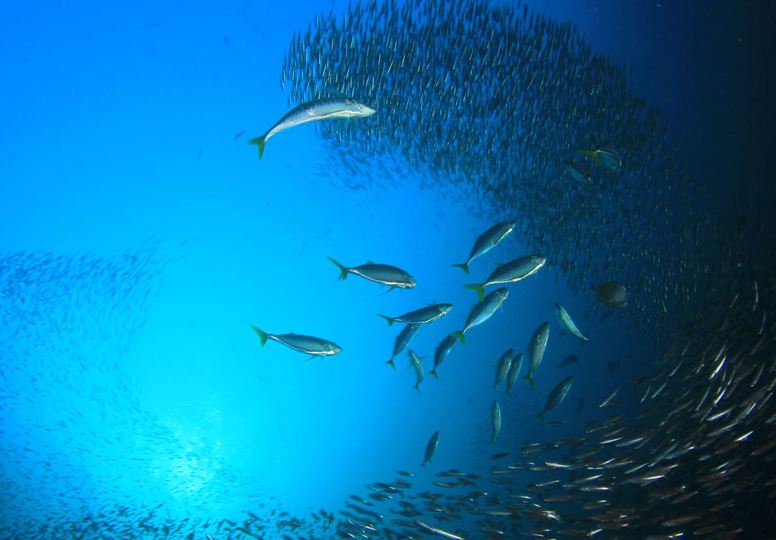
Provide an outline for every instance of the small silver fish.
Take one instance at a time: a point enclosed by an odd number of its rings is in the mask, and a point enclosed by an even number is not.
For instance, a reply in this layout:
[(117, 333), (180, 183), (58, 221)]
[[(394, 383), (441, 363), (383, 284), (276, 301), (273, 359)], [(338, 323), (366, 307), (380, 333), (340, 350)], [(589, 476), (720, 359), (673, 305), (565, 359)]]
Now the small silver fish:
[(511, 391), (516, 381), (519, 376), (524, 361), (524, 357), (522, 353), (518, 353), (516, 357), (511, 362), (507, 376), (507, 386), (506, 393), (511, 396)]
[(534, 274), (546, 264), (546, 256), (539, 254), (535, 254), (522, 257), (498, 266), (484, 282), (479, 284), (470, 284), (464, 285), (464, 287), (475, 291), (481, 300), (484, 298), (484, 291), (487, 286), (496, 284), (515, 283)]
[(421, 325), (413, 324), (407, 324), (397, 336), (394, 345), (392, 356), (386, 363), (390, 365), (394, 370), (396, 369), (394, 359), (409, 343), (418, 331)]
[(598, 164), (613, 172), (618, 170), (622, 167), (623, 163), (621, 158), (615, 150), (608, 148), (599, 147), (592, 150), (578, 150), (577, 152), (583, 155), (590, 157)]
[(496, 441), (500, 432), (502, 420), (501, 413), (501, 409), (498, 401), (494, 400), (491, 407), (492, 434), (491, 444), (495, 444)]
[(450, 334), (444, 338), (436, 348), (434, 358), (434, 367), (429, 373), (437, 379), (438, 379), (437, 370), (440, 364), (441, 364), (457, 341), (457, 339), (455, 335)]
[(287, 129), (309, 122), (328, 119), (366, 117), (373, 115), (376, 111), (358, 102), (352, 98), (327, 98), (303, 103), (287, 113), (263, 135), (249, 140), (248, 143), (257, 145), (259, 158), (261, 159), (266, 141), (276, 134)]
[(453, 266), (460, 268), (466, 273), (469, 274), (469, 266), (473, 260), (489, 252), (514, 230), (516, 223), (513, 221), (507, 221), (497, 224), (491, 227), (477, 238), (468, 258), (464, 263), (454, 264)]
[(567, 330), (573, 335), (581, 340), (586, 341), (590, 341), (587, 337), (583, 335), (574, 322), (564, 307), (558, 303), (555, 304), (556, 312), (563, 327)]
[(473, 327), (483, 323), (495, 314), (507, 298), (509, 293), (508, 289), (501, 288), (491, 293), (480, 302), (473, 307), (467, 319), (463, 329), (452, 333), (462, 344), (465, 344), (465, 333)]
[(544, 321), (535, 332), (532, 337), (528, 347), (529, 363), (529, 372), (524, 378), (529, 382), (532, 388), (536, 387), (533, 380), (533, 375), (541, 364), (548, 341), (550, 328), (548, 323)]
[(331, 356), (341, 352), (341, 348), (333, 342), (323, 339), (315, 337), (290, 333), (284, 334), (271, 334), (263, 331), (255, 326), (250, 326), (259, 337), (262, 346), (266, 344), (267, 340), (273, 340), (295, 350), (316, 356)]
[(426, 324), (435, 320), (447, 314), (453, 307), (451, 304), (442, 303), (428, 306), (404, 314), (396, 317), (391, 317), (381, 314), (377, 315), (386, 320), (389, 326), (396, 322), (400, 322), (410, 324)]
[(510, 348), (502, 354), (497, 364), (496, 375), (493, 388), (497, 387), (500, 383), (504, 381), (510, 371), (514, 356), (514, 351)]
[(370, 281), (386, 285), (392, 288), (396, 288), (407, 289), (415, 287), (416, 283), (413, 277), (407, 272), (397, 267), (391, 265), (374, 263), (367, 263), (353, 267), (346, 267), (331, 257), (328, 257), (330, 261), (336, 265), (340, 270), (340, 280), (345, 280), (349, 273), (362, 277)]
[(420, 465), (424, 466), (432, 459), (439, 442), (439, 431), (435, 431), (430, 438), (426, 446), (424, 456), (424, 462)]
[(423, 382), (424, 378), (424, 371), (421, 359), (412, 349), (408, 350), (408, 354), (411, 364), (414, 369), (416, 377), (416, 383), (414, 387), (419, 393), (419, 385)]
[(570, 389), (573, 383), (574, 378), (570, 376), (564, 379), (553, 389), (549, 395), (544, 409), (541, 413), (537, 415), (544, 422), (544, 415), (548, 412), (556, 407), (564, 400)]

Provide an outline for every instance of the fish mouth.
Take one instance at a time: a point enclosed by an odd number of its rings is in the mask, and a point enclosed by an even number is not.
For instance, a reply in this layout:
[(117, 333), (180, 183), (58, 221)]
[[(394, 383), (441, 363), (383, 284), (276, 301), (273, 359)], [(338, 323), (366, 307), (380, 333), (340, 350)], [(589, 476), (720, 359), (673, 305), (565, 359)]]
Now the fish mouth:
[(364, 105), (361, 105), (360, 110), (359, 112), (361, 116), (366, 117), (370, 116), (376, 113), (376, 110)]

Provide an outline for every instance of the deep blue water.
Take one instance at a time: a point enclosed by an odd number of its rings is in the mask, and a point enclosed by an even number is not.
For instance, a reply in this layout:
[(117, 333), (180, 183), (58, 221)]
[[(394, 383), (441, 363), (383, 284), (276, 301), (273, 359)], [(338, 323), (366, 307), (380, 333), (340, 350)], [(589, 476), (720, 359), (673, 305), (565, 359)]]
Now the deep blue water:
[[(413, 471), (416, 489), (429, 489), (434, 473), (451, 468), (483, 473), (494, 451), (512, 451), (523, 444), (579, 436), (586, 423), (605, 418), (596, 405), (619, 386), (623, 413), (634, 412), (639, 396), (629, 377), (654, 369), (656, 328), (637, 326), (626, 310), (606, 309), (589, 290), (572, 286), (552, 259), (538, 274), (512, 286), (502, 311), (467, 335), (466, 347), (456, 346), (441, 367), (439, 382), (428, 375), (438, 341), (462, 325), (477, 297), (460, 285), (485, 278), (496, 265), (538, 249), (517, 234), (474, 263), (470, 277), (450, 265), (465, 259), (476, 237), (497, 220), (454, 199), (443, 185), (422, 186), (421, 174), (359, 189), (319, 170), (334, 159), (311, 124), (291, 129), (270, 140), (262, 160), (244, 140), (262, 133), (289, 108), (289, 93), (280, 87), (281, 66), (293, 36), (313, 22), (316, 12), (346, 11), (346, 2), (242, 1), (223, 6), (207, 2), (2, 2), (0, 8), (0, 260), (0, 536), (4, 538), (77, 538), (65, 529), (39, 531), (42, 524), (72, 523), (122, 505), (133, 517), (161, 504), (159, 519), (224, 519), (250, 511), (263, 518), (281, 510), (301, 518), (321, 508), (334, 512), (368, 483), (393, 480), (397, 469)], [(662, 112), (689, 174), (700, 181), (699, 203), (712, 209), (710, 228), (734, 225), (738, 214), (746, 215), (745, 251), (766, 259), (776, 244), (769, 210), (774, 194), (770, 153), (774, 142), (772, 9), (766, 3), (569, 1), (525, 2), (535, 12), (575, 26), (594, 51), (631, 66), (631, 90)], [(550, 340), (535, 392), (521, 380), (511, 398), (491, 387), (497, 359), (509, 346), (522, 351), (541, 322), (550, 321)], [(400, 327), (389, 327), (375, 313), (396, 315), (438, 301), (455, 305), (450, 315), (421, 329), (410, 347), (424, 357), (427, 375), (418, 392), (405, 352), (398, 357), (396, 372), (385, 365)], [(352, 266), (372, 259), (410, 270), (418, 284), (414, 290), (391, 292), (353, 276), (342, 282), (327, 255)], [(275, 333), (293, 332), (329, 338), (344, 348), (339, 356), (312, 359), (272, 342), (262, 348), (250, 325)], [(568, 374), (576, 376), (569, 398), (547, 417), (565, 425), (542, 424), (535, 417), (553, 386)], [(561, 329), (553, 303), (562, 302), (591, 341), (583, 343)], [(490, 405), (499, 398), (505, 419), (498, 444), (490, 448)], [(420, 468), (427, 439), (436, 430), (442, 435), (431, 465)], [(568, 368), (558, 364), (571, 353), (581, 360)], [(712, 252), (724, 259), (728, 251), (710, 240)], [(165, 537), (134, 527), (137, 538)], [(685, 212), (667, 199), (668, 215)], [(188, 524), (168, 537), (186, 537)], [(268, 528), (263, 537), (282, 537)]]

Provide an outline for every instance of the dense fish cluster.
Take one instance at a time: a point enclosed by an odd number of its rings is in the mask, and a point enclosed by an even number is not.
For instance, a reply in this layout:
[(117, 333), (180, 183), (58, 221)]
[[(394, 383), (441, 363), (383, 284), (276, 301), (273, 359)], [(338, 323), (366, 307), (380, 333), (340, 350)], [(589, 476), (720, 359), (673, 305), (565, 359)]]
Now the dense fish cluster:
[[(584, 364), (573, 353), (559, 363), (566, 372), (537, 391), (543, 404), (526, 420), (543, 429), (534, 436), (518, 407), (541, 375), (545, 352), (558, 327), (581, 347), (591, 335), (562, 304), (555, 304), (555, 321), (536, 319), (524, 351), (509, 347), (493, 360), (494, 377), (482, 391), (505, 392), (481, 412), (485, 435), (470, 466), (435, 469), (447, 433), (435, 430), (417, 443), (417, 461), (352, 495), (339, 506), (293, 516), (227, 469), (205, 441), (189, 439), (139, 406), (122, 372), (125, 355), (168, 262), (154, 246), (116, 257), (72, 257), (25, 252), (0, 257), (0, 538), (96, 538), (218, 540), (356, 538), (410, 539), (619, 538), (662, 540), (677, 538), (768, 538), (771, 509), (776, 503), (776, 401), (776, 285), (734, 242), (741, 229), (721, 228), (687, 204), (694, 190), (659, 113), (631, 92), (625, 69), (594, 53), (573, 28), (535, 15), (519, 4), (496, 8), (474, 0), (353, 3), (343, 16), (323, 16), (293, 41), (281, 75), (293, 101), (301, 104), (253, 142), (262, 154), (266, 141), (282, 130), (314, 119), (362, 116), (357, 122), (317, 124), (333, 156), (326, 173), (349, 176), (352, 188), (420, 172), (429, 186), (476, 207), (497, 223), (477, 238), (460, 270), (491, 265), (487, 281), (465, 285), (478, 294), (463, 327), (450, 332), (435, 348), (431, 375), (445, 385), (443, 363), (453, 347), (464, 347), (470, 332), (487, 332), (487, 322), (509, 298), (510, 287), (549, 266), (605, 313), (628, 313), (655, 337), (663, 354), (631, 381), (622, 381), (594, 406), (562, 419), (557, 408), (577, 391)], [(381, 316), (389, 326), (400, 325), (388, 364), (406, 354), (419, 390), (426, 374), (423, 357), (409, 345), (426, 324), (440, 325), (453, 306), (441, 303)], [(351, 267), (331, 258), (343, 280), (353, 275), (392, 289), (415, 289), (415, 277), (399, 267), (371, 262)], [(261, 346), (270, 341), (315, 357), (334, 356), (343, 350), (327, 339), (300, 334), (275, 334), (253, 326)], [(532, 253), (495, 266), (482, 257), (509, 236), (518, 236)], [(201, 487), (207, 507), (185, 504), (191, 486)], [(185, 510), (168, 508), (171, 497), (184, 502)], [(102, 477), (91, 478), (92, 463), (99, 463)], [(668, 208), (687, 208), (688, 215), (676, 216)]]
[[(282, 69), (281, 83), (294, 103), (334, 96), (353, 96), (378, 111), (374, 116), (356, 121), (318, 124), (329, 154), (322, 172), (353, 188), (413, 178), (491, 218), (516, 217), (516, 237), (531, 250), (543, 253), (575, 291), (590, 291), (613, 279), (626, 285), (630, 293), (628, 314), (646, 328), (683, 319), (689, 304), (697, 305), (698, 294), (723, 288), (725, 276), (742, 258), (729, 227), (719, 227), (697, 202), (698, 194), (709, 190), (690, 179), (662, 114), (632, 91), (628, 70), (593, 50), (573, 27), (535, 14), (519, 2), (497, 7), (478, 0), (450, 2), (419, 0), (352, 3), (345, 12), (322, 15), (293, 39)], [(717, 253), (714, 239), (727, 247), (728, 253)]]

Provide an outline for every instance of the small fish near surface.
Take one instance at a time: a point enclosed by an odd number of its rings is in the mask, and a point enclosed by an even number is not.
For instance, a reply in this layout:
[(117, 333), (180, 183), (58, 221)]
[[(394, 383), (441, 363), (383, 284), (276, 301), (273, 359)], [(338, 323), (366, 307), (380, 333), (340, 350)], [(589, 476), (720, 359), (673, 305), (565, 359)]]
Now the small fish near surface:
[(559, 405), (566, 397), (575, 379), (571, 376), (564, 379), (550, 392), (544, 410), (537, 415), (543, 422), (545, 414)]
[(340, 280), (345, 280), (349, 274), (357, 275), (367, 280), (394, 288), (408, 289), (415, 287), (416, 283), (413, 277), (407, 272), (397, 267), (391, 265), (374, 263), (369, 262), (364, 264), (352, 267), (346, 267), (331, 257), (327, 258), (340, 269)]
[(469, 274), (469, 266), (473, 260), (487, 253), (495, 247), (507, 236), (514, 230), (516, 223), (513, 221), (507, 221), (497, 224), (491, 227), (477, 238), (468, 258), (464, 263), (454, 264), (453, 266), (460, 268), (466, 273)]
[(585, 336), (582, 333), (578, 328), (573, 320), (564, 307), (558, 303), (556, 303), (555, 306), (558, 317), (563, 327), (567, 330), (573, 335), (581, 340), (586, 341), (590, 340)]
[(396, 367), (394, 362), (394, 358), (408, 345), (419, 329), (421, 325), (415, 324), (407, 324), (397, 336), (394, 345), (392, 356), (386, 363), (390, 365), (395, 371)]
[(578, 153), (591, 158), (599, 165), (603, 166), (610, 171), (614, 172), (618, 170), (622, 167), (623, 163), (621, 158), (615, 150), (608, 148), (599, 147), (591, 150), (577, 150)]
[(433, 457), (435, 452), (438, 445), (440, 433), (437, 431), (432, 434), (426, 446), (425, 450), (423, 463), (420, 465), (425, 466)]
[(258, 336), (262, 346), (266, 344), (267, 340), (272, 340), (282, 344), (294, 350), (315, 356), (332, 356), (339, 353), (342, 349), (337, 345), (331, 341), (320, 338), (292, 333), (280, 334), (273, 334), (267, 333), (255, 326), (250, 326)]
[(505, 288), (500, 288), (488, 295), (480, 302), (473, 307), (467, 319), (463, 329), (452, 333), (462, 344), (465, 344), (465, 333), (472, 328), (485, 322), (492, 317), (508, 297), (509, 291)]
[(600, 300), (608, 305), (615, 307), (625, 307), (627, 304), (627, 292), (625, 288), (621, 283), (614, 281), (610, 281), (600, 285), (594, 290)]
[(309, 122), (330, 119), (336, 119), (366, 117), (373, 115), (376, 111), (352, 98), (325, 98), (304, 103), (294, 108), (283, 116), (263, 135), (249, 140), (248, 143), (258, 146), (258, 157), (262, 157), (266, 141), (276, 134), (287, 129)]
[(377, 315), (386, 320), (389, 326), (393, 325), (395, 322), (399, 322), (409, 324), (427, 324), (447, 314), (453, 307), (453, 305), (444, 303), (427, 306), (395, 317), (391, 317), (381, 314)]
[(530, 340), (528, 349), (529, 361), (529, 373), (524, 377), (534, 389), (535, 386), (533, 376), (541, 364), (545, 352), (549, 337), (549, 324), (544, 321), (535, 332)]
[(522, 257), (501, 265), (497, 267), (483, 283), (477, 284), (470, 284), (464, 285), (464, 287), (475, 291), (481, 300), (484, 298), (484, 291), (487, 286), (496, 284), (515, 283), (535, 274), (538, 270), (542, 268), (546, 262), (545, 255), (535, 254)]

